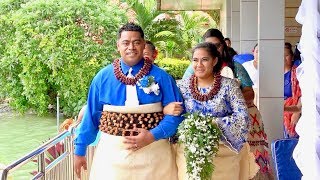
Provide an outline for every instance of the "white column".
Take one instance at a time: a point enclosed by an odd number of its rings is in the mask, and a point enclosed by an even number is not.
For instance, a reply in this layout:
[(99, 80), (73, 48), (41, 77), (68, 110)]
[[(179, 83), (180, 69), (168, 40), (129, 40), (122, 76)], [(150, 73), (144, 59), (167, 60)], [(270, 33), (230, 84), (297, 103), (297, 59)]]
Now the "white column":
[(227, 4), (229, 0), (225, 0), (227, 1), (224, 3), (222, 3), (220, 10), (220, 24), (217, 24), (220, 30), (223, 34), (226, 34), (228, 29), (231, 29), (230, 25), (228, 28), (227, 19), (227, 5), (229, 4)]
[(258, 25), (257, 27), (258, 19), (258, 1), (256, 0), (240, 0), (240, 49), (239, 53), (252, 53), (252, 50), (254, 46), (257, 42), (258, 34)]
[[(231, 3), (232, 0), (226, 0), (226, 2), (224, 6), (225, 6), (226, 15), (225, 19), (226, 17), (226, 30), (224, 32), (224, 36), (227, 37), (231, 38), (231, 5), (232, 1)], [(232, 39), (231, 40), (232, 42)]]
[(283, 98), (284, 94), (283, 93), (284, 81), (283, 79), (284, 69), (284, 6), (285, 8), (284, 0), (258, 0), (258, 15), (259, 19), (258, 26), (259, 59), (259, 107), (263, 120), (265, 126), (265, 130), (268, 136), (268, 142), (270, 143), (274, 140), (283, 137)]
[(240, 49), (240, 0), (231, 0), (231, 35), (232, 47), (237, 51), (241, 50)]

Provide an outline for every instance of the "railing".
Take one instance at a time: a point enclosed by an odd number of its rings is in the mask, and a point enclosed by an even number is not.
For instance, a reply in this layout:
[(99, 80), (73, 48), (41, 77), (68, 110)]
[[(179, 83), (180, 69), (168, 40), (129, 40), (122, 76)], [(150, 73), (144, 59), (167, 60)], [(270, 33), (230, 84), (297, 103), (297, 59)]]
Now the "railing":
[[(1, 180), (7, 180), (9, 174), (15, 171), (24, 165), (33, 160), (37, 159), (38, 172), (32, 178), (32, 180), (72, 180), (76, 179), (73, 166), (73, 154), (74, 146), (73, 144), (75, 127), (71, 127), (69, 131), (65, 131), (59, 134), (55, 137), (42, 145), (30, 153), (7, 166), (2, 172)], [(45, 158), (45, 154), (48, 150), (50, 148), (58, 144), (59, 143), (63, 143), (64, 147), (64, 151), (61, 155), (47, 165)], [(87, 159), (88, 171), (82, 171), (82, 180), (87, 180), (89, 174), (94, 152), (95, 147), (89, 145), (87, 152)]]

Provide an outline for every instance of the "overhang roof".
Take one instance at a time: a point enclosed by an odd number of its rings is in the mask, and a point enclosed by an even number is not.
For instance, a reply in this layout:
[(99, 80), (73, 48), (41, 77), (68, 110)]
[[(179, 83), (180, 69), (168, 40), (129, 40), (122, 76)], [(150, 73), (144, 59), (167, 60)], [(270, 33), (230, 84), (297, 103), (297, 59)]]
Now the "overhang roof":
[(161, 10), (177, 10), (175, 11), (184, 10), (188, 10), (186, 11), (195, 10), (203, 10), (207, 11), (208, 10), (212, 10), (221, 9), (223, 3), (225, 3), (225, 0), (157, 0), (158, 4), (158, 8)]

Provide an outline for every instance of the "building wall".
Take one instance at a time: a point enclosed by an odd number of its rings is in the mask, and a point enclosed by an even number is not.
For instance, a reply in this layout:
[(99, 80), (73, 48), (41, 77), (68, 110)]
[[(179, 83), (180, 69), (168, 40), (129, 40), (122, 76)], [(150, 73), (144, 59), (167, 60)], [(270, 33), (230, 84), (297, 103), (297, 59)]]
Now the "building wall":
[(301, 34), (301, 26), (300, 24), (296, 22), (295, 17), (298, 11), (298, 9), (301, 3), (301, 0), (285, 0), (285, 25), (284, 29), (285, 37), (285, 42), (290, 42), (293, 46), (299, 41)]

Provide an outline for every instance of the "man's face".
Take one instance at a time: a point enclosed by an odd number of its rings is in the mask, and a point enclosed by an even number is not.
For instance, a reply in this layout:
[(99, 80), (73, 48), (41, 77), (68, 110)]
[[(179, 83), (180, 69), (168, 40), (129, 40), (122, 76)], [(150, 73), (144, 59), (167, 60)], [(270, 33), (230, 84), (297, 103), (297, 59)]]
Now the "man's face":
[(142, 38), (140, 33), (136, 31), (124, 31), (121, 33), (121, 37), (118, 39), (117, 44), (117, 48), (123, 60), (127, 65), (132, 66), (136, 64), (142, 59), (143, 55), (143, 51), (145, 47), (145, 40)]

